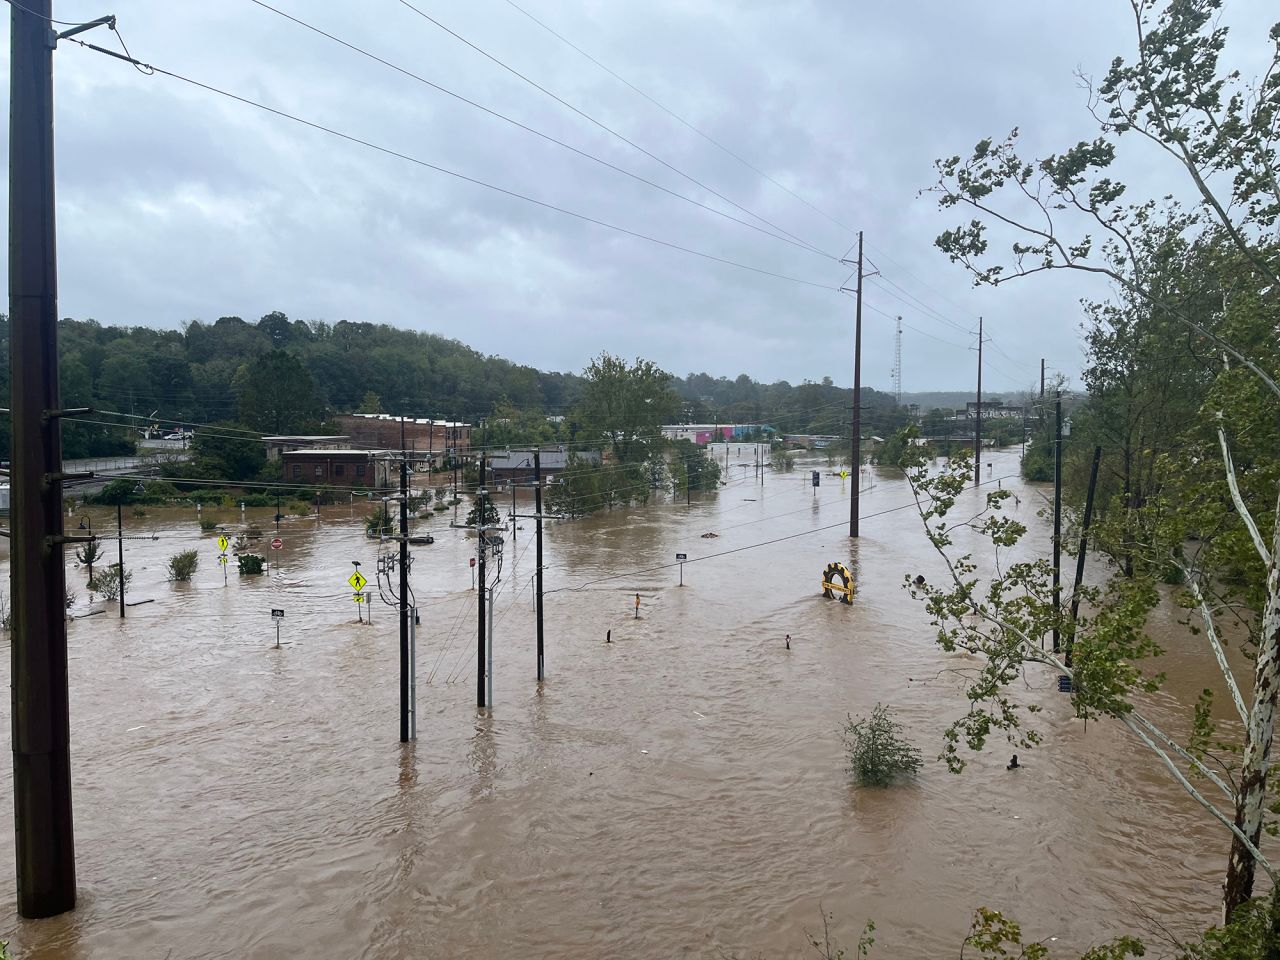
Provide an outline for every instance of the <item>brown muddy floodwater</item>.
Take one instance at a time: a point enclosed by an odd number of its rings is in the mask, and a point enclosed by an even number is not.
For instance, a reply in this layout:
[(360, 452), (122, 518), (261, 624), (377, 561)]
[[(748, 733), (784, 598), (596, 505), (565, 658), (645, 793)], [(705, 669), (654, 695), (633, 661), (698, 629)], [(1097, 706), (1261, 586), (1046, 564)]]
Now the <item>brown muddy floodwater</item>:
[[(1051, 674), (1031, 674), (1025, 696), (1043, 704), (1044, 747), (1022, 755), (1024, 770), (1005, 771), (1011, 749), (1000, 742), (957, 777), (935, 761), (942, 729), (964, 706), (950, 657), (939, 652), (921, 609), (901, 588), (904, 573), (938, 575), (902, 479), (882, 470), (863, 499), (862, 541), (847, 540), (848, 490), (828, 474), (814, 497), (806, 464), (758, 485), (744, 445), (719, 493), (547, 525), (547, 683), (535, 686), (532, 521), (509, 543), (497, 608), (495, 710), (479, 717), (475, 699), (475, 600), (468, 561), (474, 548), (443, 514), (417, 527), (435, 532), (434, 545), (416, 547), (412, 582), (420, 605), (418, 743), (398, 744), (398, 632), (392, 609), (375, 605), (372, 625), (359, 625), (346, 581), (354, 558), (372, 570), (378, 547), (362, 537), (363, 503), (284, 523), (276, 572), (223, 585), (212, 535), (200, 535), (194, 512), (167, 508), (125, 519), (127, 540), (125, 563), (137, 572), (130, 599), (155, 601), (71, 623), (70, 662), (79, 908), (50, 921), (20, 921), (13, 906), (12, 804), (4, 802), (0, 834), (0, 926), (21, 958), (531, 957), (536, 958), (800, 956), (824, 906), (848, 942), (868, 917), (878, 923), (876, 957), (954, 956), (974, 907), (987, 904), (1019, 917), (1028, 933), (1076, 950), (1153, 920), (1184, 936), (1213, 920), (1227, 839), (1116, 724), (1075, 722)], [(866, 712), (879, 701), (893, 706), (929, 760), (916, 784), (879, 791), (849, 785), (837, 728), (848, 712)], [(1168, 617), (1158, 624), (1171, 683), (1150, 707), (1158, 718), (1180, 717), (1213, 668)], [(993, 455), (993, 474), (1022, 497), (1018, 511), (1045, 546), (1041, 493), (1018, 482), (1016, 452)], [(820, 571), (833, 559), (853, 565), (860, 588), (853, 608), (819, 597)], [(165, 583), (164, 558), (194, 544), (202, 562), (193, 584)], [(285, 607), (284, 648), (275, 651), (270, 607)], [(831, 529), (699, 561), (703, 557), (824, 527)], [(669, 564), (678, 550), (689, 555), (682, 588)], [(114, 533), (114, 516), (95, 511), (94, 529)], [(84, 570), (68, 575), (87, 612)], [(270, 509), (249, 514), (270, 533)]]

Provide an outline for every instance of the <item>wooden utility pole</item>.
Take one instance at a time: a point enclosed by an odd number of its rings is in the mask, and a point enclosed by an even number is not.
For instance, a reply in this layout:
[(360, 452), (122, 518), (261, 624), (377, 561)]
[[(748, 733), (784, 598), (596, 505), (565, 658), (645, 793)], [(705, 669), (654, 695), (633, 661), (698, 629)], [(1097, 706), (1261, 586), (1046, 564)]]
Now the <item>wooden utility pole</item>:
[(537, 680), (540, 684), (544, 679), (544, 630), (543, 607), (543, 529), (542, 506), (542, 485), (540, 465), (540, 451), (535, 450), (533, 457), (536, 528), (535, 560), (536, 566), (535, 577), (536, 599), (536, 654)]
[(400, 419), (401, 437), (399, 547), (400, 681), (400, 739), (401, 743), (410, 741), (410, 633), (408, 591), (409, 567), (408, 548), (408, 463), (405, 439), (405, 419), (402, 415)]
[(11, 96), (9, 142), (9, 291), (12, 453), (10, 530), (12, 626), (11, 634), (12, 730), (18, 912), (26, 918), (49, 917), (74, 908), (76, 901), (73, 819), (69, 750), (69, 704), (65, 594), (57, 308), (52, 63), (54, 44), (51, 0), (28, 0), (11, 4)]
[(118, 582), (119, 614), (122, 620), (126, 614), (125, 597), (125, 569), (123, 559), (122, 496), (117, 501), (117, 530), (118, 552)]
[(1065, 665), (1072, 667), (1072, 649), (1075, 637), (1075, 630), (1080, 602), (1080, 590), (1082, 585), (1088, 544), (1088, 536), (1092, 519), (1095, 491), (1102, 449), (1098, 444), (1094, 450), (1082, 524), (1080, 544), (1077, 559), (1071, 603), (1071, 634), (1066, 645), (1065, 656)]
[(477, 707), (483, 709), (487, 704), (485, 683), (486, 637), (486, 593), (487, 589), (486, 566), (486, 534), (485, 530), (486, 494), (484, 485), (485, 473), (485, 457), (482, 452), (479, 458), (479, 484), (476, 495), (478, 560), (478, 613), (477, 636)]
[(975, 485), (980, 484), (981, 480), (980, 470), (981, 466), (982, 416), (982, 361), (983, 339), (983, 318), (980, 317), (978, 326), (977, 399), (975, 425), (974, 457), (975, 469)]
[(1052, 649), (1055, 654), (1060, 651), (1060, 637), (1059, 622), (1061, 610), (1061, 527), (1062, 474), (1062, 420), (1061, 389), (1055, 391), (1054, 493), (1053, 512), (1052, 593), (1055, 616), (1052, 631)]
[(860, 230), (858, 236), (857, 274), (855, 318), (855, 338), (851, 443), (851, 461), (853, 476), (851, 487), (849, 537), (854, 538), (859, 537), (861, 449), (861, 356), (862, 334), (862, 304), (864, 281), (863, 235)]

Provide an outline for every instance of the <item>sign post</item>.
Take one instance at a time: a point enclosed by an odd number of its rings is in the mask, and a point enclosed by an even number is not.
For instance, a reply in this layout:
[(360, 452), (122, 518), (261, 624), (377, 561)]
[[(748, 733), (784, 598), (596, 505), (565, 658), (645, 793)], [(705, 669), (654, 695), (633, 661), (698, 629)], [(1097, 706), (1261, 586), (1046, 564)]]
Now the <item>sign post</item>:
[(280, 636), (281, 622), (284, 617), (284, 610), (281, 608), (272, 608), (271, 615), (276, 627), (276, 649), (280, 649)]
[(679, 586), (683, 587), (683, 564), (687, 559), (687, 553), (676, 553), (675, 556), (680, 565), (679, 569), (680, 571), (680, 579)]
[(226, 552), (230, 545), (228, 537), (224, 534), (220, 534), (217, 539), (216, 543), (220, 552), (218, 561), (223, 570), (224, 582), (224, 587), (228, 585), (227, 574), (227, 569), (229, 561)]

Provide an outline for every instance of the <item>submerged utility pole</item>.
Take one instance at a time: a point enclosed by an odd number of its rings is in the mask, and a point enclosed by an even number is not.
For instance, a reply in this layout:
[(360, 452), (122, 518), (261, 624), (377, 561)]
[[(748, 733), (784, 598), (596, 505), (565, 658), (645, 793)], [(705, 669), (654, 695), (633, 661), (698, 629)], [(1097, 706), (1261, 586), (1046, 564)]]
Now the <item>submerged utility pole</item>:
[(537, 680), (540, 684), (544, 679), (544, 625), (543, 602), (543, 552), (542, 483), (540, 465), (540, 452), (535, 450), (533, 457), (534, 468), (536, 529), (535, 561), (536, 565), (535, 577), (536, 599), (536, 656)]
[(1088, 544), (1088, 536), (1092, 518), (1095, 491), (1102, 450), (1101, 445), (1096, 445), (1093, 456), (1082, 524), (1080, 544), (1077, 559), (1071, 603), (1071, 633), (1066, 644), (1065, 666), (1072, 667), (1072, 651), (1080, 602), (1080, 590), (1082, 585)]
[(982, 415), (982, 360), (983, 338), (983, 318), (980, 316), (978, 325), (977, 398), (975, 428), (975, 452), (974, 456), (975, 470), (975, 486), (981, 482), (980, 469), (981, 465)]
[(27, 918), (50, 917), (75, 907), (76, 889), (69, 742), (69, 705), (62, 505), (62, 454), (60, 432), (54, 165), (51, 0), (26, 0), (11, 4), (9, 171), (9, 291), (11, 399), (11, 479), (10, 551), (12, 729), (18, 913)]
[(864, 280), (863, 233), (859, 230), (857, 244), (855, 301), (855, 335), (853, 397), (851, 435), (851, 459), (855, 482), (851, 485), (849, 535), (852, 539), (859, 537), (861, 446), (861, 355), (862, 333), (862, 303)]
[(126, 614), (125, 601), (125, 570), (123, 560), (122, 499), (121, 497), (117, 502), (117, 525), (118, 559), (119, 613), (122, 620)]
[(402, 415), (400, 419), (401, 437), (399, 547), (400, 681), (400, 742), (410, 741), (410, 636), (408, 585), (408, 464), (405, 442), (405, 420)]
[(1062, 446), (1063, 428), (1061, 398), (1061, 390), (1057, 389), (1055, 393), (1054, 491), (1053, 514), (1052, 592), (1054, 610), (1054, 618), (1052, 630), (1052, 649), (1056, 654), (1060, 649), (1060, 637), (1059, 622), (1061, 610), (1061, 511), (1062, 489)]
[(476, 495), (478, 560), (478, 598), (477, 655), (477, 707), (482, 710), (486, 705), (485, 669), (486, 655), (486, 593), (487, 589), (486, 566), (486, 535), (485, 531), (486, 493), (484, 485), (485, 465), (485, 458), (483, 452), (479, 459), (479, 484)]

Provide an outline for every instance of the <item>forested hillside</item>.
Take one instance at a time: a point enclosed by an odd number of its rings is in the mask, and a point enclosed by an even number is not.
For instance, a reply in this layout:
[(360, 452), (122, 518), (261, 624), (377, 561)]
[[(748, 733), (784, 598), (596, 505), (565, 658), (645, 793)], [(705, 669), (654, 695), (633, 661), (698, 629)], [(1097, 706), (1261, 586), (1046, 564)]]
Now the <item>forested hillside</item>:
[[(64, 319), (60, 324), (61, 380), (64, 406), (94, 406), (96, 423), (65, 422), (64, 451), (68, 458), (117, 453), (132, 449), (134, 431), (149, 417), (195, 425), (234, 421), (265, 432), (319, 430), (328, 414), (364, 409), (478, 422), (518, 414), (531, 418), (572, 413), (583, 397), (584, 381), (578, 374), (546, 372), (483, 354), (459, 342), (430, 333), (399, 329), (384, 324), (293, 320), (275, 311), (254, 322), (225, 316), (212, 323), (193, 321), (181, 329), (110, 326), (91, 320)], [(682, 421), (765, 422), (784, 432), (847, 433), (852, 392), (830, 383), (762, 384), (745, 375), (730, 380), (701, 373), (673, 379), (670, 385), (684, 402), (674, 413)], [(864, 423), (868, 431), (885, 432), (900, 424), (891, 396), (864, 388)], [(0, 315), (0, 392), (9, 396), (8, 319)], [(9, 455), (8, 423), (0, 423), (0, 449)]]

